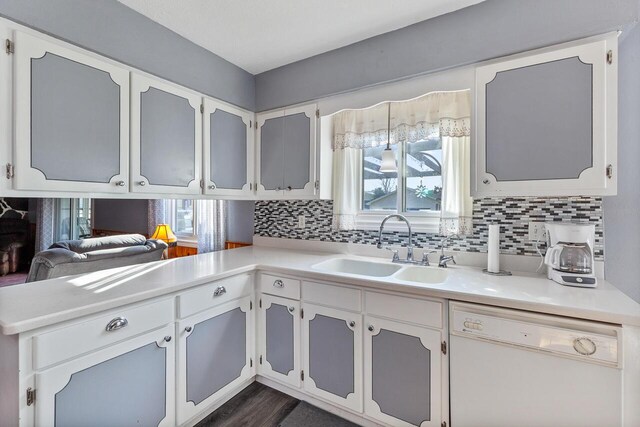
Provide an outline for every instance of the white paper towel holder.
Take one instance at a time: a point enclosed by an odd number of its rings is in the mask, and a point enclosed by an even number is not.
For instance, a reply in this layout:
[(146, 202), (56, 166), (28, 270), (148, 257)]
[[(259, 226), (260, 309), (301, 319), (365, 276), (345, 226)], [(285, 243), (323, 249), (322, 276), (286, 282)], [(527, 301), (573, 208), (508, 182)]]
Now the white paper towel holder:
[(483, 273), (496, 276), (511, 276), (512, 274), (512, 272), (505, 270), (501, 270), (497, 272), (491, 272), (486, 268), (485, 267), (482, 271)]

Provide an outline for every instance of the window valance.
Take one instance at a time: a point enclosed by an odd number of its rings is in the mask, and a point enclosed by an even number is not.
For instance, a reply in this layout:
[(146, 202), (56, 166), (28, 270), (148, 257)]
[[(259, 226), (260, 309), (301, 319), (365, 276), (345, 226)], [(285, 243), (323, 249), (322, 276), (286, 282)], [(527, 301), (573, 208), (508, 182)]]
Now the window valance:
[(406, 142), (411, 143), (427, 139), (448, 136), (457, 137), (470, 135), (470, 90), (451, 92), (434, 92), (409, 101), (390, 102), (359, 110), (349, 110), (337, 113), (334, 117), (334, 130), (333, 149), (375, 147), (386, 143), (389, 131), (391, 145)]

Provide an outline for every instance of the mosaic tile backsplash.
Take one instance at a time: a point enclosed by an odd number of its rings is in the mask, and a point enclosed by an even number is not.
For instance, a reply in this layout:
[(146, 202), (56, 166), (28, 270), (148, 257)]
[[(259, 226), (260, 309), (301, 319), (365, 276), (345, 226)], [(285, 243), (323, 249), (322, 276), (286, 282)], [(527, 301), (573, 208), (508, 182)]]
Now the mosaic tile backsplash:
[[(596, 260), (604, 260), (604, 241), (602, 199), (597, 197), (543, 198), (487, 198), (474, 200), (473, 211), (473, 234), (453, 240), (450, 249), (456, 251), (487, 252), (488, 229), (487, 224), (496, 222), (502, 224), (501, 243), (501, 253), (519, 255), (537, 255), (535, 243), (528, 241), (528, 222), (533, 221), (553, 221), (595, 223), (596, 234), (595, 255)], [(285, 201), (257, 201), (255, 211), (255, 234), (259, 236), (347, 243), (376, 244), (378, 232), (373, 230), (334, 231), (331, 226), (333, 203), (327, 200), (302, 201), (297, 199)], [(435, 234), (414, 233), (414, 246), (422, 248), (438, 248), (442, 237)], [(385, 232), (386, 242), (406, 246), (407, 232)], [(298, 215), (305, 215), (306, 228), (296, 229)], [(546, 248), (543, 242), (540, 247), (543, 252)]]

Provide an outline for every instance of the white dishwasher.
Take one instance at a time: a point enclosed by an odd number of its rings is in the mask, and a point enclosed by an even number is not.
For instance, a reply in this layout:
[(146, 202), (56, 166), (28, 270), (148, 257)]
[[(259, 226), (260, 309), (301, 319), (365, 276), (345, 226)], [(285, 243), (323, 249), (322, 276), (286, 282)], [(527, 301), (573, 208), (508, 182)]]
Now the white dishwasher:
[(622, 374), (620, 340), (621, 328), (611, 325), (473, 304), (452, 302), (450, 306), (450, 383), (451, 427), (546, 427), (617, 427), (622, 425)]

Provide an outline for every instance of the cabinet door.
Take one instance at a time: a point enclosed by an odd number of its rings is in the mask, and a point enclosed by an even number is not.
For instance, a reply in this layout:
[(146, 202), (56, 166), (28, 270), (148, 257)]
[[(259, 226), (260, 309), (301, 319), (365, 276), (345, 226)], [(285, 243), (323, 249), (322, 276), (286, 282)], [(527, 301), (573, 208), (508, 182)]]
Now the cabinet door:
[(201, 167), (202, 159), (202, 115), (200, 111), (201, 100), (200, 96), (175, 85), (133, 73), (131, 80), (131, 166), (132, 181), (131, 192), (174, 194), (200, 194)]
[(302, 196), (313, 196), (315, 191), (316, 145), (316, 104), (311, 104), (305, 106), (285, 110), (283, 137), (284, 163), (284, 175), (283, 186), (286, 198), (294, 198)]
[(365, 320), (365, 346), (364, 369), (365, 387), (364, 398), (366, 414), (387, 424), (397, 426), (440, 426), (442, 421), (441, 402), (442, 385), (441, 378), (441, 332), (430, 329), (367, 316)]
[(260, 339), (259, 350), (259, 374), (295, 387), (300, 387), (301, 383), (300, 352), (300, 302), (296, 301), (262, 294), (260, 305), (259, 335)]
[(257, 115), (258, 128), (257, 131), (257, 152), (259, 159), (257, 166), (257, 176), (258, 180), (257, 191), (258, 196), (268, 197), (271, 196), (282, 196), (284, 185), (284, 124), (285, 122), (283, 110), (274, 112)]
[(254, 154), (253, 143), (253, 114), (205, 97), (204, 104), (204, 162), (205, 194), (219, 196), (227, 196), (244, 199), (253, 197), (253, 158)]
[(129, 72), (107, 61), (100, 60), (78, 48), (45, 41), (15, 30), (14, 88), (15, 116), (14, 160), (15, 166), (14, 187), (20, 190), (43, 190), (123, 193), (127, 191), (129, 150)]
[(358, 412), (362, 412), (362, 318), (360, 314), (305, 303), (303, 325), (304, 381), (304, 389), (309, 393)]
[(171, 325), (63, 364), (36, 374), (37, 403), (35, 407), (35, 424), (39, 426), (102, 426), (109, 427), (138, 425), (143, 426), (175, 426), (174, 395), (174, 327)]
[[(518, 57), (476, 68), (477, 119), (476, 124), (476, 176), (473, 188), (476, 196), (613, 195), (616, 191), (616, 107), (617, 89), (616, 84), (617, 40), (615, 36), (609, 39)], [(613, 56), (610, 64), (607, 59), (609, 50)]]
[(184, 423), (221, 398), (252, 376), (252, 361), (253, 321), (250, 297), (245, 297), (189, 317), (179, 322), (176, 334), (179, 338), (178, 353), (178, 424)]

